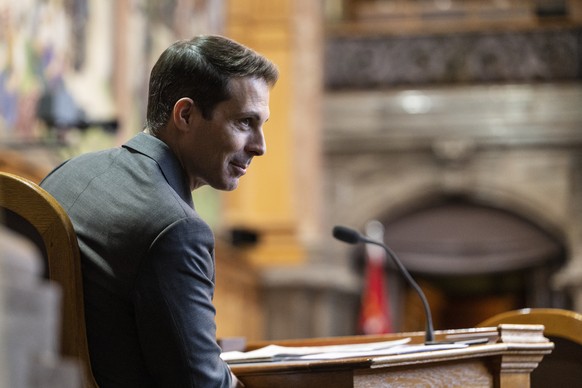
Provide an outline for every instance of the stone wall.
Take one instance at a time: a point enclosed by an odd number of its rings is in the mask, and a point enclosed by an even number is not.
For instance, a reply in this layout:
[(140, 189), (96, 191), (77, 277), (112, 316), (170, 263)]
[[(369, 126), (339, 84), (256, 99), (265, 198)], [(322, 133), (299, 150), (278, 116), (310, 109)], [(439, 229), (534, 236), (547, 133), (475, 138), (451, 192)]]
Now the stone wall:
[[(329, 227), (339, 223), (361, 228), (368, 220), (381, 217), (386, 219), (416, 207), (436, 197), (458, 195), (517, 214), (560, 239), (568, 254), (566, 267), (557, 275), (550, 286), (574, 291), (574, 309), (582, 307), (576, 291), (582, 266), (582, 224), (580, 179), (582, 140), (582, 86), (574, 83), (536, 85), (526, 84), (446, 86), (410, 89), (397, 88), (381, 91), (350, 91), (327, 93), (325, 120), (327, 221)], [(349, 255), (349, 247), (338, 247), (334, 255)]]

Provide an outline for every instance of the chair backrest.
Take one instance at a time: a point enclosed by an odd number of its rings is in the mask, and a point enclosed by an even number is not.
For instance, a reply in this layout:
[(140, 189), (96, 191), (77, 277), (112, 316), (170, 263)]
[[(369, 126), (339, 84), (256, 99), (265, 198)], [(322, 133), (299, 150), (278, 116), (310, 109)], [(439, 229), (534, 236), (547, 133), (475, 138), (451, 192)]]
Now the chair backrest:
[(27, 179), (8, 173), (0, 172), (0, 207), (24, 221), (36, 234), (36, 238), (42, 240), (40, 245), (44, 257), (47, 261), (47, 277), (61, 286), (62, 292), (62, 313), (61, 350), (62, 354), (79, 360), (85, 372), (85, 388), (98, 387), (92, 375), (86, 333), (79, 249), (75, 232), (72, 224), (66, 212), (51, 195), (35, 183)]
[(502, 323), (525, 324), (543, 324), (545, 328), (544, 333), (555, 345), (553, 352), (544, 358), (538, 367), (533, 372), (531, 376), (531, 387), (565, 387), (578, 386), (582, 380), (582, 314), (567, 310), (547, 308), (531, 308), (504, 312), (482, 322), (477, 326), (484, 327), (496, 326)]

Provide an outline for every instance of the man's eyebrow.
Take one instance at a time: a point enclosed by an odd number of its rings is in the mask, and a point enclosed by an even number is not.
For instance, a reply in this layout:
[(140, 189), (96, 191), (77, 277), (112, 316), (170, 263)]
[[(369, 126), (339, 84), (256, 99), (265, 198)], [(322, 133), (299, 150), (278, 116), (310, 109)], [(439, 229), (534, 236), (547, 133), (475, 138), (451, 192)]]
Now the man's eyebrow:
[[(247, 111), (241, 112), (240, 116), (243, 117), (250, 117), (257, 121), (261, 120), (261, 114), (256, 111), (254, 111), (250, 110), (252, 111)], [(268, 120), (268, 116), (267, 118), (266, 122)]]

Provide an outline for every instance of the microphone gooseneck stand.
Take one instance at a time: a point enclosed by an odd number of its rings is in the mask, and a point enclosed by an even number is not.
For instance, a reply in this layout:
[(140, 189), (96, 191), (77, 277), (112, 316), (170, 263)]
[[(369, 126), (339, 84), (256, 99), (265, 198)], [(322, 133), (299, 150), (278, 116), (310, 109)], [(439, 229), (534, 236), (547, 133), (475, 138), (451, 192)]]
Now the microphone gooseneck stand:
[(342, 226), (335, 226), (333, 229), (333, 236), (337, 239), (348, 244), (367, 243), (373, 244), (381, 247), (386, 251), (408, 283), (418, 294), (422, 302), (425, 314), (426, 321), (425, 340), (425, 345), (437, 344), (434, 338), (434, 330), (431, 311), (428, 302), (424, 293), (416, 281), (412, 277), (395, 253), (384, 243), (365, 237), (355, 230), (353, 229)]

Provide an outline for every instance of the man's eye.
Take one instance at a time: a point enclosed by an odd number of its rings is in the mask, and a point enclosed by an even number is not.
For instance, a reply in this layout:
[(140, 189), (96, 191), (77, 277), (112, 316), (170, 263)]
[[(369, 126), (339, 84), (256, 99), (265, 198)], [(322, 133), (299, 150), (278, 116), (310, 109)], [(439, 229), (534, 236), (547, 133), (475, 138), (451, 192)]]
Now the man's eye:
[(241, 123), (242, 126), (246, 127), (250, 127), (252, 123), (252, 120), (249, 118), (244, 118), (246, 119), (241, 119), (240, 123)]

